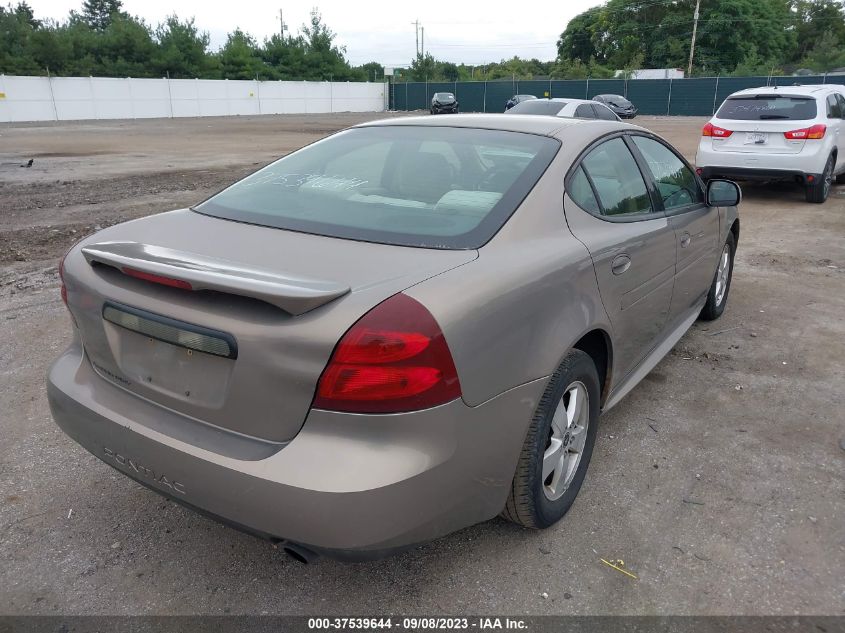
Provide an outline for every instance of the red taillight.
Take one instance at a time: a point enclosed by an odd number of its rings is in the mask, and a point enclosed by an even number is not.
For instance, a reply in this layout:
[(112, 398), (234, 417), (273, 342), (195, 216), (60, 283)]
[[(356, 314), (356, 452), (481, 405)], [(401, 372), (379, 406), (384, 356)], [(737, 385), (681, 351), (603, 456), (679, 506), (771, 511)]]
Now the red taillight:
[(127, 267), (122, 267), (121, 270), (124, 274), (149, 282), (176, 288), (187, 290), (192, 290), (191, 284), (185, 281), (168, 277), (150, 273)]
[(813, 140), (821, 139), (825, 136), (826, 130), (826, 125), (822, 124), (816, 124), (811, 127), (785, 132), (784, 133), (784, 137), (789, 140), (806, 140), (815, 139)]
[(733, 131), (713, 125), (712, 123), (708, 122), (704, 127), (702, 131), (702, 136), (707, 137), (726, 138), (730, 137), (733, 133)]
[(426, 308), (410, 297), (400, 293), (378, 305), (358, 321), (341, 339), (319, 381), (313, 407), (322, 409), (361, 413), (398, 413), (434, 407), (460, 397), (461, 389), (453, 359), (440, 327)]

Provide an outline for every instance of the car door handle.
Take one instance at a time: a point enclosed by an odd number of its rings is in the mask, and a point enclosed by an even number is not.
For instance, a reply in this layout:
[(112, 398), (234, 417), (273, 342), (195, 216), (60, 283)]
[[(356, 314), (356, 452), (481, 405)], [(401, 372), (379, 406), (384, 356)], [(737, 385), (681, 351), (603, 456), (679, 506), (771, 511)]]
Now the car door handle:
[(626, 255), (620, 255), (613, 259), (611, 266), (612, 273), (615, 275), (620, 275), (626, 272), (630, 267), (632, 262), (630, 258)]
[(688, 233), (683, 233), (680, 239), (680, 243), (682, 248), (685, 248), (689, 246), (691, 242), (691, 235)]

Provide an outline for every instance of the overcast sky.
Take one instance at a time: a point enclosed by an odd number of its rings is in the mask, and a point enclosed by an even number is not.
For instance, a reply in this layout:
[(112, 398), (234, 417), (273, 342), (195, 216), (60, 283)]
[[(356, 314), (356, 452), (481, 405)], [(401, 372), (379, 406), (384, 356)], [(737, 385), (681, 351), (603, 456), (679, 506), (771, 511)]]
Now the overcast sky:
[[(283, 9), (285, 22), (293, 34), (308, 20), (311, 8), (316, 5), (322, 14), (324, 21), (337, 35), (337, 43), (347, 46), (347, 57), (354, 66), (374, 60), (388, 66), (406, 66), (415, 55), (414, 20), (419, 19), (425, 30), (425, 50), (439, 59), (470, 64), (479, 64), (496, 61), (515, 55), (547, 61), (556, 56), (556, 41), (570, 19), (588, 7), (599, 4), (599, 0), (559, 0), (552, 2), (529, 2), (494, 0), (467, 0), (409, 3), (393, 0), (298, 0), (275, 6), (268, 2), (204, 0), (123, 0), (125, 10), (154, 26), (175, 10), (181, 18), (195, 17), (197, 26), (210, 34), (213, 50), (224, 44), (227, 33), (237, 26), (261, 40), (279, 30), (279, 9)], [(65, 19), (69, 11), (81, 8), (82, 0), (28, 0), (38, 18)]]

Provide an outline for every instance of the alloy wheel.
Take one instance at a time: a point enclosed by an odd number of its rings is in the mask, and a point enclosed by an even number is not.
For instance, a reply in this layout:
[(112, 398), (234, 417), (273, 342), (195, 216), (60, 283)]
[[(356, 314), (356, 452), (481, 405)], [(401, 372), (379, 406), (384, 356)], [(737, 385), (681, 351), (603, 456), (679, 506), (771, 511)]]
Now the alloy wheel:
[(589, 395), (584, 383), (577, 381), (568, 386), (557, 406), (551, 422), (548, 443), (542, 459), (542, 478), (543, 492), (548, 500), (554, 501), (560, 498), (567, 490), (575, 477), (585, 446), (589, 421)]
[(730, 273), (730, 246), (725, 244), (720, 258), (716, 276), (715, 299), (715, 305), (720, 306), (725, 296), (728, 284)]

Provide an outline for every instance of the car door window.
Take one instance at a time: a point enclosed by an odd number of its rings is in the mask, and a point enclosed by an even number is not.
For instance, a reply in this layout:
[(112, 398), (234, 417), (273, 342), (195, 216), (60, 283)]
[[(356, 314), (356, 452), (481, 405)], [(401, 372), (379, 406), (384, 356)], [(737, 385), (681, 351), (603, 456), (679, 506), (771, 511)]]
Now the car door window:
[(633, 141), (641, 153), (653, 175), (666, 211), (703, 203), (704, 199), (704, 194), (694, 174), (676, 154), (662, 143), (654, 139), (642, 136), (633, 136)]
[(837, 95), (829, 95), (827, 99), (827, 110), (828, 118), (838, 119), (842, 119), (842, 112), (840, 104), (837, 99)]
[(591, 185), (580, 165), (573, 175), (569, 183), (568, 192), (573, 201), (585, 210), (593, 214), (601, 214), (601, 209)]
[(645, 182), (633, 156), (622, 138), (617, 137), (601, 144), (587, 155), (582, 162), (582, 167), (594, 186), (600, 202), (602, 215), (614, 217), (644, 215), (654, 212)]
[(617, 119), (616, 115), (607, 107), (603, 105), (597, 104), (593, 104), (593, 108), (595, 111), (597, 119), (603, 120), (616, 121)]
[(844, 97), (840, 94), (836, 94), (837, 103), (839, 104), (840, 112), (845, 118), (845, 97)]
[(581, 104), (576, 108), (574, 116), (577, 118), (594, 119), (595, 117), (593, 110), (589, 104)]

